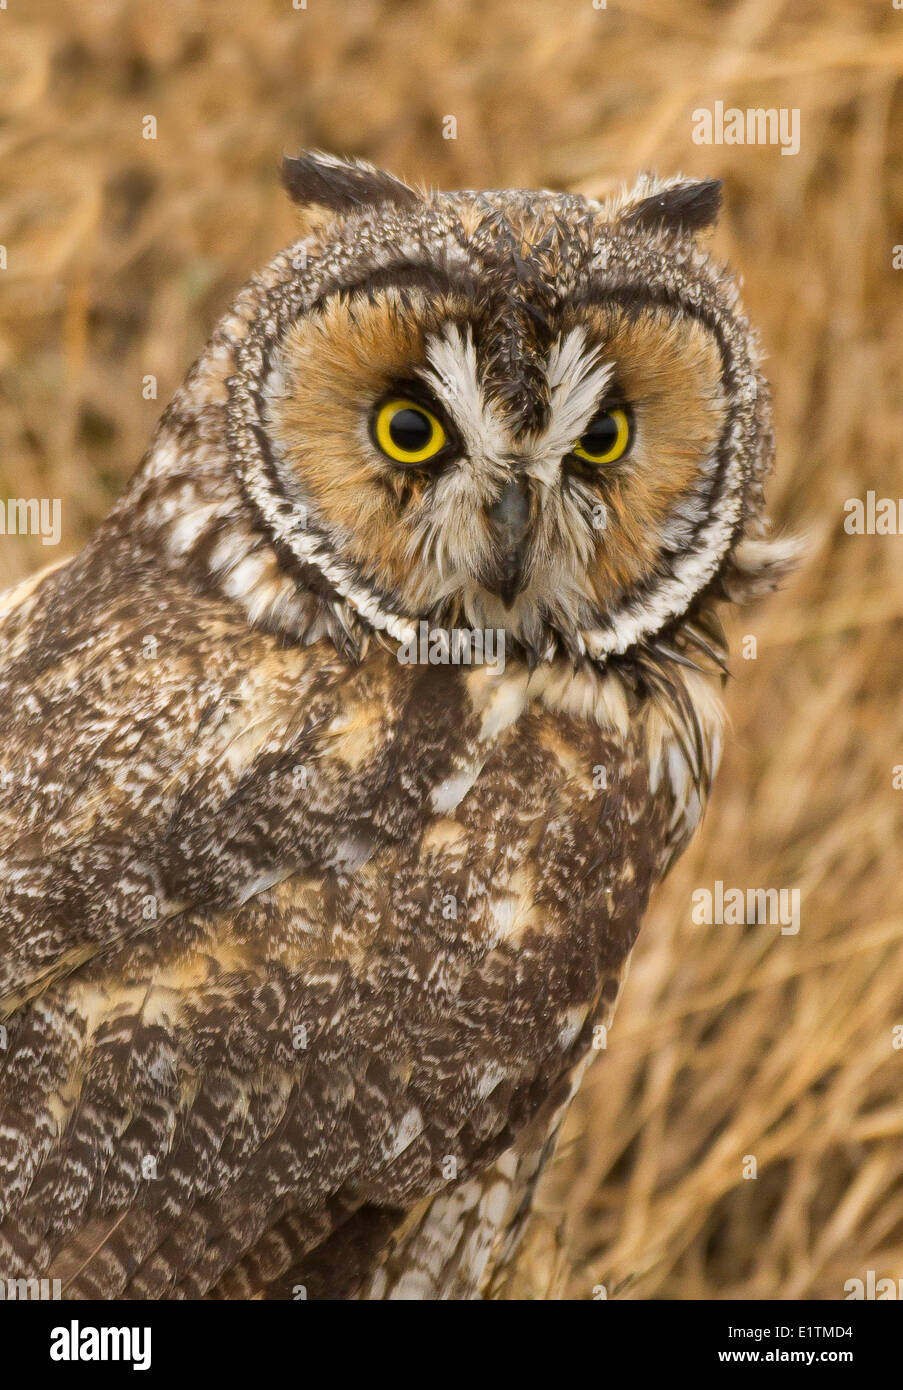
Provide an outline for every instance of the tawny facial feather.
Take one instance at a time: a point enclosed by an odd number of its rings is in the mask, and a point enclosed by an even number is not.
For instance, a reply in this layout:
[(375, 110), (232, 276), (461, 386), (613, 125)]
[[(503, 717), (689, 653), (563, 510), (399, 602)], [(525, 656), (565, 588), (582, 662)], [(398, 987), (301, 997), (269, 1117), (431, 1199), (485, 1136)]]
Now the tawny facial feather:
[(588, 318), (587, 327), (604, 361), (612, 361), (619, 390), (635, 416), (635, 438), (631, 453), (600, 480), (609, 521), (597, 540), (593, 591), (601, 607), (617, 591), (626, 589), (652, 574), (666, 523), (680, 501), (704, 480), (704, 469), (716, 448), (724, 428), (727, 406), (722, 385), (720, 352), (711, 334), (695, 320), (673, 318), (662, 311), (649, 310), (636, 319), (604, 308)]
[[(475, 401), (480, 369), (468, 330), (458, 328), (469, 306), (448, 297), (389, 290), (333, 300), (291, 329), (282, 347), (280, 384), (268, 401), (273, 433), (317, 513), (355, 560), (387, 587), (421, 603), (428, 593), (437, 601), (474, 581), (490, 545), (482, 513), (499, 480), (506, 422), (492, 403)], [(543, 468), (528, 582), (512, 623), (523, 633), (535, 626), (538, 608), (565, 616), (580, 604), (601, 606), (653, 572), (669, 519), (682, 499), (690, 499), (723, 428), (726, 407), (720, 383), (720, 358), (713, 338), (699, 323), (652, 309), (635, 318), (611, 305), (563, 317), (564, 358), (554, 345), (547, 364), (550, 377), (587, 375), (601, 387), (612, 378), (635, 413), (636, 438), (629, 457), (594, 480), (573, 479), (569, 493), (562, 474), (564, 436)], [(422, 471), (402, 472), (380, 456), (369, 436), (368, 419), (375, 402), (393, 383), (418, 376), (435, 386), (436, 345), (442, 345), (442, 403), (452, 416), (457, 409), (470, 454), (436, 487)], [(598, 501), (607, 509), (606, 528), (593, 525), (592, 511)], [(580, 420), (594, 408), (592, 393), (583, 404)], [(530, 442), (519, 449), (530, 472)], [(474, 607), (490, 614), (495, 605), (478, 601)]]

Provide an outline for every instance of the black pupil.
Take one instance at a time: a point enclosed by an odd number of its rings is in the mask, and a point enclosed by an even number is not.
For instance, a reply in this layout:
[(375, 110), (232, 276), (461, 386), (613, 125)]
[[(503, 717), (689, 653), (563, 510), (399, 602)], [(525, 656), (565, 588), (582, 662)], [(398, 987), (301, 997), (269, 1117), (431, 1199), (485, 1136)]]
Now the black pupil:
[(405, 452), (417, 452), (427, 447), (432, 438), (433, 430), (431, 422), (421, 411), (410, 408), (402, 408), (394, 414), (389, 424), (389, 434), (396, 447)]
[(609, 452), (615, 444), (618, 434), (618, 423), (610, 413), (606, 412), (598, 415), (591, 423), (580, 441), (583, 449), (591, 455), (603, 455)]

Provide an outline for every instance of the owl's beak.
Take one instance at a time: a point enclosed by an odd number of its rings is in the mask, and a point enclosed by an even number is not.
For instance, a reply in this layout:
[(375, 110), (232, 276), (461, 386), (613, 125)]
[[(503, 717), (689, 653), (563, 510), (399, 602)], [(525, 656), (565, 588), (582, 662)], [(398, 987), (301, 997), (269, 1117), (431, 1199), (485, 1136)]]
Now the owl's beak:
[(483, 586), (502, 599), (506, 608), (510, 608), (523, 585), (526, 547), (530, 518), (530, 499), (526, 479), (519, 475), (507, 483), (497, 501), (485, 510), (494, 542), (494, 562), (482, 578)]

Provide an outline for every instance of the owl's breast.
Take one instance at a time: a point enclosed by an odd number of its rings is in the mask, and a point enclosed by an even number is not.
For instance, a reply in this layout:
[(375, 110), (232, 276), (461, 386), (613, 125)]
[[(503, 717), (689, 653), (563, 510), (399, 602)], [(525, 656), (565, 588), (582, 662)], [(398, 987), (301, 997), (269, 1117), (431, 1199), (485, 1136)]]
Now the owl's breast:
[[(78, 1020), (77, 1079), (92, 1057), (148, 1106), (164, 1091), (177, 1112), (191, 1105), (201, 1077), (228, 1074), (249, 1098), (263, 1093), (285, 1108), (293, 1201), (314, 1203), (353, 1177), (356, 1193), (389, 1203), (409, 1201), (503, 1152), (568, 1080), (616, 993), (667, 838), (672, 805), (616, 697), (561, 670), (404, 665), (377, 645), (359, 666), (347, 663), (324, 641), (302, 649), (226, 625), (225, 615), (204, 613), (204, 652), (199, 652), (197, 630), (169, 606), (155, 616), (156, 660), (136, 660), (134, 633), (75, 667), (69, 658), (27, 678), (60, 720), (38, 724), (20, 700), (15, 733), (21, 761), (35, 768), (27, 826), (8, 791), (11, 877), (2, 908), (15, 946), (5, 955), (6, 1007), (27, 1028), (32, 996), (46, 1013)], [(74, 1079), (53, 1099), (62, 1125), (80, 1093)], [(100, 718), (90, 692), (100, 683), (122, 714)]]
[[(223, 972), (240, 972), (271, 987), (280, 1009), (267, 1021), (265, 1046), (273, 1062), (298, 1064), (288, 1038), (300, 1025), (309, 1066), (339, 1059), (376, 1079), (377, 1102), (407, 1155), (401, 1169), (381, 1167), (369, 1195), (388, 1201), (415, 1197), (428, 1181), (413, 1162), (406, 1124), (430, 1134), (427, 1172), (434, 1175), (439, 1152), (468, 1164), (477, 1150), (500, 1149), (550, 1095), (591, 1043), (594, 1024), (612, 1005), (659, 860), (668, 809), (650, 790), (648, 772), (630, 739), (562, 706), (557, 687), (533, 683), (525, 668), (511, 667), (504, 673), (404, 668), (382, 655), (347, 681), (342, 701), (324, 711), (300, 762), (274, 763), (266, 802), (233, 798), (233, 840), (257, 836), (278, 801), (283, 809), (256, 846), (266, 857), (239, 910), (196, 925)], [(235, 1005), (249, 1009), (244, 993), (232, 1002), (230, 1055), (242, 1049)]]

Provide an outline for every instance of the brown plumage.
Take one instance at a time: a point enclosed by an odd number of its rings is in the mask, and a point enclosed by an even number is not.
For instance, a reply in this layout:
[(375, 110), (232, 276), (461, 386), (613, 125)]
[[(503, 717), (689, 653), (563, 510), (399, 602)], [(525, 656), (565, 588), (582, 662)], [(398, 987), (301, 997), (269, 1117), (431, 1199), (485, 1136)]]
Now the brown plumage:
[[(767, 393), (731, 283), (692, 240), (718, 209), (712, 186), (647, 182), (609, 206), (553, 193), (420, 194), (368, 166), (313, 155), (288, 162), (286, 184), (303, 207), (302, 238), (244, 289), (167, 411), (128, 492), (82, 554), (3, 598), (0, 648), (4, 780), (0, 784), (0, 996), (8, 1037), (0, 1069), (0, 1276), (60, 1277), (67, 1295), (111, 1297), (473, 1297), (514, 1255), (533, 1189), (600, 1028), (608, 1024), (649, 891), (693, 833), (718, 759), (723, 643), (713, 604), (773, 585), (791, 552), (765, 535), (761, 487), (771, 459)], [(505, 631), (505, 665), (418, 664), (397, 659), (419, 623)], [(380, 448), (374, 417), (394, 392), (440, 419), (447, 439), (435, 462), (402, 467)], [(599, 470), (572, 452), (594, 417), (623, 400), (633, 423), (624, 461)]]

